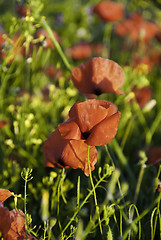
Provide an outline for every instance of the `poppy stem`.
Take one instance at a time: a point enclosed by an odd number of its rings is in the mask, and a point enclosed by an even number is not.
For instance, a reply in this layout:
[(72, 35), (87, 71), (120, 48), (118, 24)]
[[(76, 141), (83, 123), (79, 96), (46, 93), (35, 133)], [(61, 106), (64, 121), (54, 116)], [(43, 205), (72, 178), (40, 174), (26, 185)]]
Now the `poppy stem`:
[(87, 156), (88, 162), (89, 172), (90, 180), (93, 191), (95, 204), (96, 208), (96, 212), (98, 219), (98, 221), (100, 229), (101, 235), (102, 233), (102, 229), (100, 217), (99, 212), (99, 207), (97, 201), (96, 193), (95, 188), (93, 181), (91, 170), (90, 164), (89, 155), (90, 146), (88, 146)]
[(64, 64), (71, 74), (71, 67), (66, 57), (61, 48), (59, 44), (55, 38), (52, 31), (50, 27), (44, 18), (43, 17), (42, 23), (41, 21), (42, 26), (46, 31), (51, 39), (51, 40), (53, 43), (63, 62), (64, 62)]

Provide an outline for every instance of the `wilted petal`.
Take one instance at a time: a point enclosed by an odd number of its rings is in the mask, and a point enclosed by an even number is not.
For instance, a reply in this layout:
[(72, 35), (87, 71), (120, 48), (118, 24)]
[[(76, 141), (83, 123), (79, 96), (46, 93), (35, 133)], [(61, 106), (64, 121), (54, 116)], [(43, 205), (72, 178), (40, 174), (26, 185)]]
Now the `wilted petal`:
[(89, 136), (86, 141), (87, 144), (91, 146), (98, 146), (107, 144), (111, 141), (112, 141), (116, 134), (118, 129), (119, 120), (120, 116), (120, 112), (118, 112), (112, 115), (108, 118), (108, 117), (101, 122), (99, 123), (94, 127), (93, 128), (90, 135)]
[[(12, 209), (14, 210), (10, 211), (11, 222), (11, 226), (6, 236), (6, 239), (9, 240), (15, 240), (26, 239), (25, 222), (25, 216), (23, 212), (19, 209)], [(27, 239), (34, 240), (36, 240), (36, 238), (31, 235), (32, 234), (27, 233)]]
[[(78, 140), (70, 140), (63, 151), (62, 156), (63, 162), (67, 165), (73, 168), (74, 169), (78, 169), (76, 168), (82, 169), (87, 177), (89, 174), (89, 170), (87, 156), (88, 149), (88, 145), (82, 140), (76, 141)], [(97, 152), (96, 148), (92, 146), (91, 148), (90, 146), (89, 156), (91, 171), (95, 170), (94, 169), (94, 165), (96, 164), (97, 160)]]
[(75, 121), (69, 120), (64, 123), (58, 125), (59, 131), (62, 137), (66, 139), (71, 139), (80, 140), (81, 138), (81, 132), (79, 128), (79, 127)]
[(124, 72), (122, 68), (115, 62), (111, 60), (102, 58), (100, 57), (95, 57), (77, 67), (72, 68), (72, 79), (75, 86), (82, 93), (86, 94), (90, 94), (95, 93), (93, 94), (99, 95), (102, 93), (118, 93), (122, 94), (123, 93), (119, 88), (123, 85), (124, 81)]
[(89, 132), (95, 125), (104, 119), (108, 115), (108, 111), (110, 104), (110, 102), (102, 100), (94, 99), (88, 99), (90, 100), (75, 103), (71, 109), (69, 113), (70, 118), (75, 117), (76, 119), (76, 121), (79, 126), (79, 127), (83, 133), (85, 132)]
[(0, 200), (2, 203), (7, 199), (12, 196), (11, 192), (9, 190), (5, 189), (0, 189)]
[(11, 224), (10, 212), (9, 212), (8, 208), (4, 207), (2, 203), (0, 201), (0, 233), (2, 233), (2, 236), (5, 237), (6, 237), (6, 235), (10, 228)]

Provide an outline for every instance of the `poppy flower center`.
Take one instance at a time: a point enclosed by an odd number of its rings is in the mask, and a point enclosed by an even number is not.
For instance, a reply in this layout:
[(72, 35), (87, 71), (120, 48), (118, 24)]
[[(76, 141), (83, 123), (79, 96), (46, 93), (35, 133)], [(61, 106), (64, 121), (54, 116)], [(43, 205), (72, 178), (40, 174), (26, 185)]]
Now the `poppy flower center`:
[(95, 88), (94, 93), (96, 95), (101, 95), (102, 93), (102, 92), (99, 88)]
[(85, 132), (83, 133), (82, 134), (83, 137), (86, 141), (88, 137), (89, 137), (90, 133), (91, 132)]
[(63, 159), (60, 157), (58, 158), (58, 162), (61, 166), (62, 164), (62, 167), (66, 167), (65, 166)]

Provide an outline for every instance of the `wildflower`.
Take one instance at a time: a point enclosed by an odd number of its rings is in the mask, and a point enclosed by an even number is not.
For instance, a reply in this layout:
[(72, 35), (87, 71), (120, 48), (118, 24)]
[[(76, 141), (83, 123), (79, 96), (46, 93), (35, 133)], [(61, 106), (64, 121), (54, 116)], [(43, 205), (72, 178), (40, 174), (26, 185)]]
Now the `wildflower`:
[(160, 56), (161, 55), (157, 52), (153, 52), (155, 51), (148, 53), (150, 55), (146, 56), (148, 55), (145, 55), (141, 58), (136, 55), (133, 58), (133, 63), (132, 63), (134, 67), (139, 69), (139, 66), (143, 64), (147, 66), (147, 73), (150, 73), (155, 65), (158, 64)]
[(1, 201), (0, 202), (0, 233), (1, 233), (3, 237), (5, 237), (10, 228), (11, 224), (10, 213), (8, 209), (9, 208), (4, 207)]
[(152, 95), (152, 91), (150, 87), (146, 86), (139, 89), (137, 86), (134, 86), (132, 89), (132, 91), (135, 95), (136, 100), (140, 107), (143, 107), (146, 103), (150, 101)]
[[(3, 238), (7, 240), (13, 240), (26, 239), (25, 221), (24, 214), (20, 209), (14, 209), (10, 211), (9, 210), (9, 209), (3, 206), (3, 202), (12, 195), (10, 191), (6, 189), (0, 189), (0, 232)], [(32, 234), (27, 233), (27, 238), (31, 240), (36, 240), (36, 238), (31, 235)]]
[(91, 171), (94, 171), (94, 166), (97, 160), (97, 151), (95, 147), (96, 146), (107, 144), (115, 137), (118, 127), (119, 120), (120, 116), (120, 112), (117, 111), (117, 107), (112, 103), (104, 100), (91, 99), (86, 101), (82, 101), (75, 103), (69, 112), (69, 118), (65, 123), (59, 124), (57, 129), (53, 132), (45, 142), (43, 148), (45, 159), (45, 166), (52, 167), (64, 167), (66, 168), (71, 167), (75, 169), (79, 168), (83, 170), (86, 175), (89, 175), (88, 163), (87, 158), (87, 154), (88, 144), (90, 147), (89, 157), (91, 166)]
[(62, 75), (62, 70), (61, 69), (57, 69), (54, 65), (50, 65), (45, 68), (45, 73), (48, 77), (53, 78), (59, 79)]
[(114, 22), (121, 19), (124, 15), (124, 5), (120, 3), (118, 3), (111, 1), (102, 1), (100, 2), (96, 5), (94, 6), (93, 11), (95, 13), (102, 19), (105, 21)]
[(11, 196), (12, 196), (11, 192), (7, 189), (0, 189), (0, 200), (2, 203)]
[(87, 43), (83, 42), (85, 43), (78, 43), (70, 48), (69, 50), (68, 48), (68, 53), (73, 60), (79, 60), (86, 59), (92, 56), (98, 56), (102, 54), (105, 49), (105, 46), (103, 44), (97, 43)]
[(72, 58), (72, 59), (76, 60), (80, 60), (89, 58), (92, 54), (92, 49), (90, 45), (91, 44), (85, 43), (80, 43), (78, 44), (77, 44), (73, 46), (69, 49), (69, 53)]
[(95, 57), (82, 64), (81, 65), (72, 69), (72, 75), (71, 77), (73, 82), (75, 86), (81, 93), (88, 94), (94, 94), (99, 95), (103, 93), (112, 93), (123, 94), (123, 93), (119, 88), (123, 85), (124, 79), (124, 72), (122, 68), (115, 62), (111, 60), (102, 58), (100, 57)]
[[(86, 175), (89, 175), (87, 156), (88, 145), (82, 140), (68, 140), (62, 137), (60, 133), (59, 128), (57, 128), (49, 137), (45, 142), (43, 146), (43, 150), (45, 158), (45, 166), (50, 167), (54, 167), (63, 168), (63, 167), (67, 168), (71, 167), (71, 168), (75, 169), (79, 168), (83, 170)], [(95, 147), (91, 147), (90, 150), (89, 157), (90, 155), (90, 163), (91, 171), (95, 170), (94, 169), (94, 166), (97, 160), (97, 151)]]
[(0, 128), (2, 128), (6, 126), (7, 125), (9, 125), (9, 121), (7, 120), (0, 120)]
[(148, 163), (150, 165), (159, 166), (159, 162), (161, 161), (161, 147), (159, 146), (151, 148), (150, 147), (147, 151)]
[[(55, 47), (48, 34), (44, 29), (38, 29), (36, 33), (36, 38), (43, 37), (44, 37), (44, 40), (42, 42), (43, 47), (46, 49), (51, 48), (52, 50), (56, 48)], [(58, 42), (60, 42), (60, 38), (58, 34), (54, 31), (53, 30), (53, 34), (55, 38)]]
[(145, 21), (141, 15), (139, 14), (132, 14), (130, 17), (123, 22), (117, 25), (115, 29), (116, 33), (121, 36), (128, 35), (129, 35), (134, 42), (140, 40), (146, 42), (148, 41), (155, 36), (158, 31), (158, 26), (155, 24), (151, 22)]

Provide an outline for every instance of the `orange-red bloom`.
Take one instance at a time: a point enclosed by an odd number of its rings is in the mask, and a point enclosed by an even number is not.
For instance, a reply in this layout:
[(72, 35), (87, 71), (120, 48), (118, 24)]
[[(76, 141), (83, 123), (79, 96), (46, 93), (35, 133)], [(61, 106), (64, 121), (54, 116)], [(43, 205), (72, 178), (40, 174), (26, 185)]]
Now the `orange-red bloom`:
[(7, 120), (0, 120), (0, 128), (2, 128), (9, 124), (9, 121)]
[[(24, 213), (19, 209), (14, 209), (11, 211), (7, 210), (9, 209), (3, 206), (3, 202), (12, 195), (10, 191), (6, 189), (0, 189), (0, 233), (1, 233), (3, 238), (7, 240), (15, 240), (26, 239), (25, 222)], [(36, 240), (36, 238), (31, 235), (32, 234), (27, 233), (27, 238), (31, 240)]]
[(127, 19), (123, 22), (117, 25), (115, 30), (117, 34), (121, 36), (128, 35), (130, 36), (133, 41), (141, 40), (142, 41), (148, 41), (155, 36), (158, 31), (158, 27), (156, 24), (144, 20), (141, 15), (137, 14), (133, 14), (130, 18)]
[(159, 146), (151, 148), (150, 147), (147, 151), (148, 163), (150, 165), (159, 166), (159, 162), (161, 161), (161, 147)]
[(5, 189), (0, 189), (0, 200), (2, 203), (11, 196), (12, 196), (11, 192), (9, 190)]
[(69, 49), (69, 53), (72, 59), (76, 60), (80, 60), (89, 58), (92, 54), (92, 49), (90, 45), (91, 44), (85, 43), (81, 43), (77, 44), (73, 46)]
[(88, 163), (87, 158), (87, 154), (88, 144), (90, 147), (90, 158), (91, 170), (94, 170), (94, 166), (97, 160), (97, 151), (95, 147), (96, 146), (107, 144), (115, 137), (118, 127), (119, 120), (120, 116), (120, 112), (118, 112), (116, 106), (110, 102), (103, 100), (91, 99), (86, 101), (82, 101), (75, 103), (69, 112), (69, 119), (65, 122), (59, 125), (57, 129), (51, 134), (44, 144), (43, 149), (44, 154), (45, 158), (45, 166), (52, 167), (71, 167), (75, 169), (78, 168), (82, 169), (86, 175), (89, 175)]
[(72, 59), (77, 60), (87, 59), (88, 58), (92, 56), (97, 56), (101, 55), (103, 51), (105, 48), (106, 47), (102, 44), (98, 43), (77, 43), (77, 44), (73, 46), (69, 49), (68, 48), (68, 52)]
[(122, 68), (115, 62), (111, 60), (102, 58), (100, 57), (96, 57), (91, 59), (77, 67), (72, 68), (72, 80), (75, 86), (81, 93), (88, 94), (94, 94), (99, 95), (103, 93), (116, 93), (121, 94), (123, 93), (119, 88), (123, 85), (124, 81), (124, 72)]
[(9, 208), (4, 207), (2, 203), (1, 202), (0, 200), (0, 233), (2, 233), (2, 236), (5, 237), (10, 228), (11, 224), (10, 213), (8, 209)]
[(100, 18), (106, 21), (113, 22), (114, 22), (121, 19), (124, 15), (124, 6), (123, 4), (111, 1), (103, 1), (99, 2), (93, 9), (93, 12), (97, 14)]
[(132, 63), (135, 68), (136, 68), (140, 65), (143, 64), (147, 65), (148, 69), (147, 69), (149, 73), (150, 73), (155, 65), (159, 63), (160, 56), (159, 52), (154, 52), (150, 53), (149, 51), (149, 55), (144, 55), (141, 59), (139, 56), (135, 55), (133, 58), (133, 63)]
[[(43, 47), (46, 49), (48, 48), (55, 49), (55, 47), (48, 34), (44, 29), (38, 29), (36, 33), (36, 38), (39, 38), (40, 36), (44, 36), (45, 38), (42, 42)], [(57, 32), (53, 31), (53, 34), (55, 38), (57, 41), (58, 42), (60, 42), (60, 38)]]
[(132, 92), (134, 92), (136, 100), (138, 103), (140, 107), (142, 107), (149, 101), (150, 101), (152, 95), (152, 91), (150, 87), (146, 86), (139, 89), (139, 88), (136, 87), (138, 86), (134, 86), (132, 90)]

